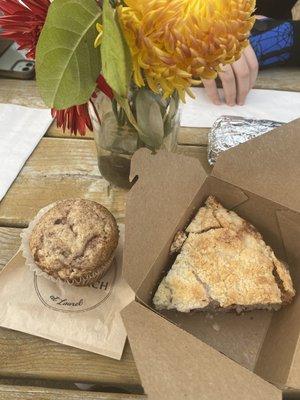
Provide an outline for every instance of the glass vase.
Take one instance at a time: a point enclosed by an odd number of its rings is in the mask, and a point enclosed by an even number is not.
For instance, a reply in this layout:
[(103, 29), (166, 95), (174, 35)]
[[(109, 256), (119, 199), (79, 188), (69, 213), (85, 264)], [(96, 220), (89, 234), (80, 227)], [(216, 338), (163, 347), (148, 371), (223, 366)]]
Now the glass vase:
[(141, 147), (145, 147), (154, 152), (160, 149), (175, 152), (177, 147), (177, 136), (180, 124), (179, 102), (176, 96), (166, 100), (146, 89), (139, 89), (132, 93), (127, 103), (131, 117), (124, 110), (124, 108), (119, 106), (115, 100), (111, 100), (105, 95), (101, 93), (93, 100), (91, 112), (95, 142), (97, 148), (98, 164), (101, 175), (111, 184), (128, 190), (131, 186), (129, 179), (131, 159), (134, 153)]

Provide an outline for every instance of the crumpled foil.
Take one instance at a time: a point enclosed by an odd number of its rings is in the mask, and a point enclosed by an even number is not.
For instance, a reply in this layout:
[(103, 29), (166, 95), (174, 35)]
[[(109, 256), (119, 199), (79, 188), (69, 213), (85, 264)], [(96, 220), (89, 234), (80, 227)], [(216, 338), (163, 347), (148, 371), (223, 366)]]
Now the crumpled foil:
[(208, 136), (208, 161), (210, 165), (214, 165), (219, 154), (222, 152), (261, 135), (283, 125), (283, 123), (274, 121), (266, 120), (245, 119), (245, 118), (234, 116), (222, 116), (216, 120)]

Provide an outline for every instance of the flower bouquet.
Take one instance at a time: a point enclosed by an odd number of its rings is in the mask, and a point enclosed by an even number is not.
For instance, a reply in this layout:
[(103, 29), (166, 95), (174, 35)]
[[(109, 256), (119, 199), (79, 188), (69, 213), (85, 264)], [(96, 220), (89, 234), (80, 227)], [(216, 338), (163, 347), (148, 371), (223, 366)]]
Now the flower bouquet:
[(146, 147), (154, 151), (163, 148), (174, 152), (176, 148), (176, 136), (179, 125), (179, 101), (185, 101), (186, 94), (193, 97), (191, 86), (200, 84), (202, 79), (215, 79), (224, 66), (237, 60), (248, 43), (248, 36), (254, 21), (253, 15), (255, 0), (55, 0), (51, 2), (47, 0), (0, 0), (0, 9), (4, 14), (0, 19), (4, 35), (13, 39), (19, 44), (21, 49), (27, 49), (29, 57), (36, 58), (37, 85), (45, 104), (50, 107), (59, 127), (84, 135), (88, 129), (94, 132), (97, 145), (100, 172), (109, 181), (120, 186), (127, 186), (131, 156), (139, 147)]

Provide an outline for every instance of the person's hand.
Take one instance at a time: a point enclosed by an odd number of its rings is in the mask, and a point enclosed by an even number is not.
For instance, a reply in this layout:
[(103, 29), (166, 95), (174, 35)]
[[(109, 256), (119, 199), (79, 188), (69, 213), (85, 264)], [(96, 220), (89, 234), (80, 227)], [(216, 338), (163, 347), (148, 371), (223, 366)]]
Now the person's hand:
[[(224, 92), (225, 101), (229, 106), (240, 105), (244, 105), (247, 96), (249, 92), (253, 87), (256, 81), (258, 73), (258, 62), (254, 51), (250, 44), (244, 51), (240, 59), (231, 65), (226, 65), (221, 73), (218, 75), (221, 81)], [(220, 98), (215, 80), (202, 80), (207, 94), (215, 105), (221, 105), (221, 98)]]

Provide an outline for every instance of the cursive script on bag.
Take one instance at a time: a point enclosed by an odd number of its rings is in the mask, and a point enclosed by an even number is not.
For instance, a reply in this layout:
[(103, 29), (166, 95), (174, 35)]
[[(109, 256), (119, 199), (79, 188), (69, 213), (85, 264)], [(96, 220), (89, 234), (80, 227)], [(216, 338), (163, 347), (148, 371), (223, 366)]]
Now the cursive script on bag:
[(69, 300), (65, 298), (65, 299), (58, 297), (60, 296), (55, 296), (51, 295), (50, 298), (52, 301), (59, 305), (71, 307), (79, 307), (84, 305), (84, 300), (82, 299), (78, 300), (80, 301), (75, 302), (67, 301)]
[(105, 275), (102, 280), (88, 287), (75, 287), (68, 284), (52, 282), (41, 277), (34, 275), (34, 286), (38, 297), (42, 304), (48, 308), (52, 309), (54, 311), (66, 313), (78, 313), (91, 311), (100, 306), (108, 299), (112, 292), (117, 272), (115, 264)]

